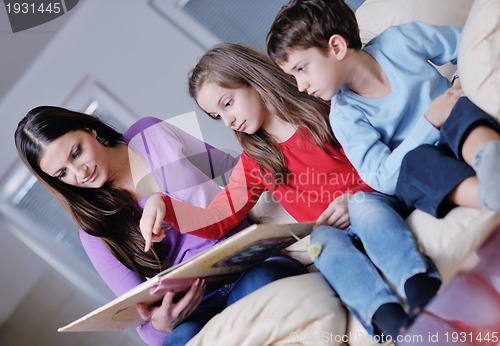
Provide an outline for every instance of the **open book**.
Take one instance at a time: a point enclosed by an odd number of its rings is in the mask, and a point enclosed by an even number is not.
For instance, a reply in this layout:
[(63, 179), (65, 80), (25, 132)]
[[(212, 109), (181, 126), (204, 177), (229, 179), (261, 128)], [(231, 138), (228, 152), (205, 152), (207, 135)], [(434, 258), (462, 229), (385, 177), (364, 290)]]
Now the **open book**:
[(295, 235), (301, 239), (312, 232), (313, 222), (307, 223), (283, 224), (278, 225), (266, 224), (256, 224), (251, 226), (187, 261), (165, 270), (154, 277), (137, 286), (108, 303), (64, 327), (58, 328), (59, 332), (119, 330), (137, 327), (144, 323), (137, 312), (135, 305), (139, 303), (152, 304), (159, 301), (163, 298), (163, 294), (150, 295), (150, 290), (154, 288), (161, 282), (161, 286), (177, 292), (185, 292), (197, 278), (204, 278), (208, 286), (212, 283), (219, 283), (230, 282), (236, 278), (237, 274), (262, 261), (276, 254), (296, 241)]

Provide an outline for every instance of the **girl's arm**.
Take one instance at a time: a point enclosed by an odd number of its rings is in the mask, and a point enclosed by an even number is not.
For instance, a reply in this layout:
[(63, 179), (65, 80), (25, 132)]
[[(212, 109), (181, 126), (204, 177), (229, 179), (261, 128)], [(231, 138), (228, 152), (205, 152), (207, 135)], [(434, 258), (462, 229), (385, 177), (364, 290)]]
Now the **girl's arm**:
[(141, 230), (147, 243), (146, 250), (150, 247), (153, 237), (162, 237), (158, 227), (161, 219), (170, 223), (182, 233), (189, 233), (206, 239), (218, 239), (223, 236), (232, 228), (241, 222), (257, 201), (265, 188), (261, 176), (257, 167), (246, 155), (242, 155), (230, 178), (229, 184), (217, 195), (207, 208), (196, 207), (173, 198), (167, 195), (162, 195), (163, 205), (158, 194), (152, 196), (145, 205), (143, 216), (141, 220)]

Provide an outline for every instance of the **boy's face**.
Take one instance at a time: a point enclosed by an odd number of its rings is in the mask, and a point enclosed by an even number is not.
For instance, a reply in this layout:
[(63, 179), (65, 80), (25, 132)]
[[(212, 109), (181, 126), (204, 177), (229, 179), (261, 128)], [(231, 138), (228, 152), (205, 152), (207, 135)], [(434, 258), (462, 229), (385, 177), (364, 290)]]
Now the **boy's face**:
[(278, 65), (286, 73), (292, 76), (296, 79), (298, 90), (302, 92), (306, 92), (310, 95), (328, 101), (338, 92), (343, 83), (339, 60), (329, 50), (326, 55), (318, 48), (314, 47), (312, 48), (292, 50), (288, 55), (288, 61)]

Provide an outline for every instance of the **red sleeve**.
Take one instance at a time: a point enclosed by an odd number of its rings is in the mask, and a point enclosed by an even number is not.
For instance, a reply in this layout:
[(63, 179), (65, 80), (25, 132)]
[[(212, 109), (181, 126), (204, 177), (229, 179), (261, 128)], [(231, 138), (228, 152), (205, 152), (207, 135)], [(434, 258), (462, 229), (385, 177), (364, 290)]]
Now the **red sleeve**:
[(242, 221), (249, 211), (253, 208), (260, 196), (265, 191), (265, 186), (256, 164), (249, 159), (247, 155), (243, 154), (234, 169), (229, 179), (229, 183), (214, 199), (207, 208), (200, 208), (172, 198), (169, 196), (163, 195), (162, 197), (166, 205), (166, 214), (164, 220), (171, 223), (182, 233), (190, 233), (196, 236), (208, 239), (218, 239), (223, 236)]

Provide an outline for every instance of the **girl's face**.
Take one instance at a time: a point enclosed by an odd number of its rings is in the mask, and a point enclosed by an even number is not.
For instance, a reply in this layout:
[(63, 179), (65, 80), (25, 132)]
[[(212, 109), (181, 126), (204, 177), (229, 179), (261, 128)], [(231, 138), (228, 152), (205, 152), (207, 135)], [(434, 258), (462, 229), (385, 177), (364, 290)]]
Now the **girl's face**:
[(94, 130), (92, 133), (80, 130), (69, 132), (56, 139), (44, 146), (40, 164), (41, 170), (51, 176), (69, 185), (86, 188), (98, 188), (102, 187), (109, 177), (108, 157), (104, 146), (96, 140)]
[(228, 89), (220, 86), (216, 83), (211, 82), (207, 82), (200, 89), (197, 96), (197, 102), (202, 109), (213, 118), (223, 120), (225, 125), (235, 131), (253, 134), (264, 126), (269, 117), (267, 109), (263, 104), (261, 98), (254, 88), (249, 86), (233, 89)]

